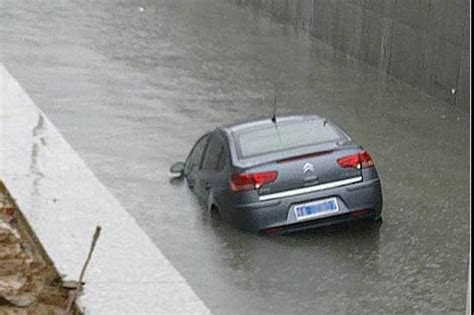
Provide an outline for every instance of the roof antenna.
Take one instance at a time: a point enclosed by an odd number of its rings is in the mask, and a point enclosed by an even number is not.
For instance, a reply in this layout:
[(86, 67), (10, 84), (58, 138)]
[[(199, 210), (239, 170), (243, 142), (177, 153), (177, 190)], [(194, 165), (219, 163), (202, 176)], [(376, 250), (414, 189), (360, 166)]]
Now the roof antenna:
[(271, 119), (275, 127), (276, 132), (277, 134), (280, 147), (281, 147), (282, 143), (281, 142), (281, 138), (278, 126), (276, 122), (276, 118), (277, 104), (277, 91), (275, 90), (274, 106), (274, 110), (273, 115)]
[(274, 108), (273, 115), (271, 119), (274, 124), (276, 124), (276, 119), (277, 103), (277, 95), (275, 90), (275, 94), (274, 103), (273, 101)]

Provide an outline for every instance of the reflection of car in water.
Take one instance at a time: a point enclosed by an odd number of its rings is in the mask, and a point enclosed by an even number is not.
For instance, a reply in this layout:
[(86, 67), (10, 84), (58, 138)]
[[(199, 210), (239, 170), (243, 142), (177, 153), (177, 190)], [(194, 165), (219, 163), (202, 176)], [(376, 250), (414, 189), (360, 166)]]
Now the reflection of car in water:
[(171, 172), (176, 175), (185, 177), (189, 186), (201, 201), (205, 202), (210, 209), (217, 210), (227, 222), (243, 229), (254, 231), (264, 231), (270, 233), (288, 232), (355, 220), (381, 221), (382, 201), (381, 184), (371, 156), (351, 139), (345, 132), (329, 121), (316, 115), (279, 117), (277, 121), (268, 119), (219, 128), (202, 136), (194, 146), (185, 163), (179, 162), (172, 166)]

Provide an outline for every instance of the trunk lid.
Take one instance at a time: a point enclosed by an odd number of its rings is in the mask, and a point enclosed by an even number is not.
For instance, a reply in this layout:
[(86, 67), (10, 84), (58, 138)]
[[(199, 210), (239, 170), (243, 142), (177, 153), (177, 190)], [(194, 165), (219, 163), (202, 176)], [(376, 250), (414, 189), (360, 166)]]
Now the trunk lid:
[(355, 179), (362, 176), (361, 169), (353, 168), (344, 168), (339, 165), (337, 160), (341, 158), (359, 153), (359, 146), (354, 146), (338, 147), (337, 149), (311, 152), (306, 154), (288, 157), (276, 160), (248, 169), (247, 172), (254, 172), (277, 171), (278, 175), (275, 181), (264, 185), (259, 191), (259, 195), (264, 195), (320, 185), (333, 183), (348, 180)]

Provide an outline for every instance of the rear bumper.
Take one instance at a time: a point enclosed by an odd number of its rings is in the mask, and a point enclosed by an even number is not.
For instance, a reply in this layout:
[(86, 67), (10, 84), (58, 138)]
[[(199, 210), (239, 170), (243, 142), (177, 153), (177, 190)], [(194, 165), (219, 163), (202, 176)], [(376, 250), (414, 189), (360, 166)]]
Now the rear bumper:
[[(260, 201), (248, 204), (237, 205), (233, 207), (221, 208), (221, 214), (227, 222), (240, 228), (251, 231), (258, 231), (278, 227), (285, 227), (285, 230), (300, 230), (325, 225), (335, 224), (363, 218), (374, 219), (381, 217), (382, 205), (382, 195), (380, 179), (376, 178), (344, 186), (300, 195), (265, 201)], [(298, 221), (294, 214), (294, 207), (299, 204), (332, 197), (336, 198), (339, 206), (339, 211), (332, 216), (304, 221)], [(365, 212), (353, 213), (363, 209), (368, 210)]]

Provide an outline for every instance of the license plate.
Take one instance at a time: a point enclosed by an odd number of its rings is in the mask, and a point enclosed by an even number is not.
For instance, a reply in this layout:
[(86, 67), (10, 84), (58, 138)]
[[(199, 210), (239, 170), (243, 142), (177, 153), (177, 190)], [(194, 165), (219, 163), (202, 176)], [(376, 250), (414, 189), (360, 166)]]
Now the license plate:
[(297, 220), (305, 220), (310, 218), (314, 218), (338, 212), (338, 206), (336, 198), (330, 198), (332, 199), (327, 199), (319, 201), (304, 204), (296, 206), (294, 209)]

